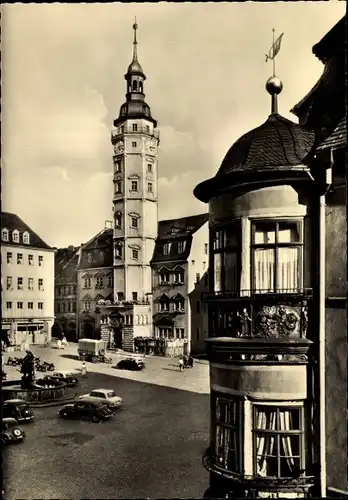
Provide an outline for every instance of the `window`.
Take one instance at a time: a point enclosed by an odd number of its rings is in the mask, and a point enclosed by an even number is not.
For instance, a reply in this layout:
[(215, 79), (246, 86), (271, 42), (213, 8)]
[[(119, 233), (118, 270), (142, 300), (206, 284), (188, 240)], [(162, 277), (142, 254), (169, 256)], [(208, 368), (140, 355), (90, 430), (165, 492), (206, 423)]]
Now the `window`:
[(84, 279), (84, 288), (91, 288), (91, 278), (88, 277)]
[(17, 289), (19, 290), (23, 290), (23, 279), (22, 277), (18, 277), (17, 280)]
[(150, 181), (148, 184), (148, 192), (152, 193), (153, 191), (153, 185)]
[(122, 192), (121, 181), (117, 181), (116, 183), (115, 181), (115, 193), (120, 194)]
[(34, 288), (34, 279), (32, 278), (28, 278), (28, 290), (33, 290)]
[(138, 293), (136, 292), (132, 292), (132, 299), (133, 301), (137, 301), (138, 299)]
[(136, 260), (138, 260), (139, 255), (139, 251), (135, 249), (132, 249), (132, 258)]
[(41, 291), (43, 291), (43, 280), (44, 279), (40, 278), (38, 280), (38, 289)]
[(134, 191), (138, 191), (138, 181), (131, 181), (131, 190)]
[(43, 302), (38, 302), (38, 308), (39, 310), (43, 310)]
[(31, 254), (29, 254), (28, 257), (28, 265), (31, 266), (34, 264), (34, 256)]
[(87, 259), (89, 264), (91, 264), (93, 259), (92, 258), (92, 254), (90, 253), (88, 253), (88, 255)]
[(41, 266), (43, 265), (43, 256), (39, 255), (38, 258), (38, 265)]
[(184, 336), (184, 328), (176, 328), (175, 331), (177, 340), (178, 339), (182, 339), (186, 338)]
[(152, 174), (153, 170), (152, 164), (147, 164), (147, 170), (150, 174), (151, 172)]
[(171, 244), (172, 243), (167, 243), (163, 245), (163, 255), (168, 255), (170, 254)]
[(135, 141), (132, 142), (132, 146), (133, 148), (137, 147), (137, 142)]
[(167, 338), (167, 339), (172, 337), (173, 333), (173, 329), (171, 328), (159, 328), (159, 337), (162, 338)]
[(170, 307), (169, 306), (170, 303), (169, 298), (168, 298), (164, 296), (159, 300), (159, 311), (169, 311)]
[(75, 313), (76, 313), (76, 303), (74, 302), (72, 302), (72, 312)]
[(96, 288), (100, 289), (104, 288), (104, 281), (103, 277), (97, 277), (97, 279)]
[(6, 284), (6, 289), (8, 290), (12, 290), (13, 285), (13, 281), (12, 277), (7, 277)]
[(6, 308), (8, 309), (12, 309), (12, 302), (6, 302)]
[(30, 237), (28, 232), (24, 232), (23, 235), (23, 243), (25, 244), (29, 244), (30, 240)]
[(2, 240), (5, 241), (9, 241), (9, 231), (7, 229), (3, 229), (2, 232)]
[(134, 228), (138, 228), (138, 218), (136, 217), (131, 217), (131, 227)]
[(184, 271), (175, 271), (173, 275), (174, 281), (174, 283), (181, 284), (185, 283), (184, 282)]
[(18, 230), (14, 230), (12, 233), (12, 238), (13, 242), (18, 243), (19, 243), (19, 234)]
[(196, 273), (196, 283), (199, 283), (200, 279), (200, 273)]
[(17, 302), (17, 309), (23, 309), (23, 302)]
[[(133, 82), (133, 86), (132, 84), (133, 91), (137, 91), (138, 87), (138, 83), (135, 79)], [(134, 128), (134, 125), (133, 126)]]
[(149, 133), (150, 132), (150, 128), (147, 124), (146, 126), (146, 133)]
[(257, 221), (252, 226), (252, 289), (257, 292), (291, 292), (296, 290), (301, 287), (301, 281), (300, 277), (301, 271), (302, 247), (301, 224), (297, 222)]
[(23, 254), (21, 253), (17, 253), (17, 264), (21, 265), (23, 262)]
[(280, 407), (261, 405), (254, 405), (253, 420), (253, 444), (254, 474), (264, 477), (293, 477), (294, 472), (304, 468), (304, 442), (303, 411), (303, 407)]
[(121, 133), (122, 135), (124, 132), (124, 126), (122, 126), (120, 127)]
[(138, 127), (137, 124), (132, 124), (132, 128), (133, 132), (137, 132), (138, 131)]
[(208, 252), (208, 245), (206, 242), (204, 245), (204, 252), (207, 256)]
[(114, 276), (110, 275), (108, 276), (107, 277), (107, 287), (109, 288), (113, 288), (113, 277)]
[(185, 299), (183, 298), (178, 298), (173, 301), (174, 303), (174, 310), (177, 311), (184, 311), (185, 305)]
[(90, 312), (91, 308), (91, 302), (87, 301), (86, 301), (84, 303), (84, 311), (86, 312)]
[(178, 253), (180, 254), (184, 253), (185, 247), (186, 242), (184, 241), (180, 241), (182, 242), (178, 242)]
[(12, 262), (12, 252), (7, 252), (7, 264), (11, 264)]
[(28, 302), (28, 309), (31, 309), (32, 311), (33, 307), (33, 302)]
[(122, 224), (122, 216), (121, 214), (117, 214), (115, 217), (115, 226), (119, 228), (121, 228)]
[(116, 245), (115, 248), (115, 252), (116, 258), (122, 258), (122, 246), (120, 245)]
[(242, 465), (240, 461), (241, 452), (240, 454), (240, 428), (238, 424), (240, 422), (241, 404), (238, 400), (231, 400), (218, 397), (216, 399), (216, 421), (215, 450), (216, 464), (222, 468), (238, 474), (242, 469)]
[(115, 171), (116, 173), (120, 173), (122, 170), (121, 166), (121, 162), (119, 161), (115, 163)]
[(61, 305), (61, 312), (64, 313), (65, 313), (65, 302), (62, 302)]
[(99, 259), (102, 264), (104, 260), (104, 251), (100, 251), (99, 254)]
[(214, 291), (231, 291), (235, 292), (239, 290), (240, 284), (240, 242), (241, 228), (240, 223), (234, 223), (221, 230), (217, 230), (213, 236), (212, 254), (214, 283)]
[(169, 271), (162, 271), (160, 274), (160, 284), (168, 284), (170, 281), (170, 275)]
[(199, 313), (200, 313), (200, 301), (196, 301), (196, 312)]

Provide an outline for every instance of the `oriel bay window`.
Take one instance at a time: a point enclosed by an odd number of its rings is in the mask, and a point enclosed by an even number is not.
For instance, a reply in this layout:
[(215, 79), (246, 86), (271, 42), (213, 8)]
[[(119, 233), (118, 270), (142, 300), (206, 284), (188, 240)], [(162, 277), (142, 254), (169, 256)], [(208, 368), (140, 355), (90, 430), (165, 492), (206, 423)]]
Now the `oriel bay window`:
[(252, 223), (252, 243), (251, 247), (252, 271), (252, 287), (253, 291), (261, 293), (274, 292), (296, 292), (302, 285), (302, 246), (303, 246), (301, 222), (297, 221), (258, 221)]
[(254, 405), (253, 418), (253, 445), (254, 475), (257, 476), (274, 478), (275, 477), (297, 477), (305, 467), (304, 452), (304, 428), (303, 407), (279, 407), (268, 405)]
[(241, 242), (241, 226), (238, 220), (237, 222), (216, 230), (213, 234), (212, 245), (212, 259), (214, 292), (227, 291), (238, 292), (240, 285), (240, 264)]
[(214, 446), (215, 450), (215, 457), (216, 465), (231, 472), (238, 473), (242, 471), (241, 425), (242, 425), (242, 401), (237, 399), (226, 399), (222, 397), (216, 397), (215, 402), (216, 419), (215, 440)]

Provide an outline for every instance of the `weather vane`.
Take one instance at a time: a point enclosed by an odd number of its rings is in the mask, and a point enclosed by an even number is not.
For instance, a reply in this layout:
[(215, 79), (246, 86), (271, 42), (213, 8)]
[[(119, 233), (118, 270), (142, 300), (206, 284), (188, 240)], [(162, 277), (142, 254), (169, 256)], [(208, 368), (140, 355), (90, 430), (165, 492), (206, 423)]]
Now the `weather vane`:
[(281, 33), (281, 34), (275, 41), (275, 30), (273, 27), (273, 43), (271, 48), (268, 54), (266, 54), (266, 61), (267, 63), (269, 59), (272, 60), (273, 64), (273, 76), (275, 76), (275, 58), (279, 51), (281, 47), (282, 38), (284, 34), (285, 33)]

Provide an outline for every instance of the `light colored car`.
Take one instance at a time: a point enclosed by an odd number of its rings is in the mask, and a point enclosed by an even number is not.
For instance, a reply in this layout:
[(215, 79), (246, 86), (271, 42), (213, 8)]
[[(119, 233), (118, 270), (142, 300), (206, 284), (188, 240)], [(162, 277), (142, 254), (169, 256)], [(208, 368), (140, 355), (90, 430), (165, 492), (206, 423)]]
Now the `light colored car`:
[(113, 390), (105, 389), (96, 389), (87, 394), (83, 395), (78, 398), (87, 401), (96, 402), (105, 404), (111, 408), (115, 409), (119, 407), (123, 404), (123, 399), (117, 395)]
[(78, 384), (78, 380), (76, 376), (76, 375), (77, 374), (70, 371), (62, 370), (60, 371), (55, 371), (46, 375), (45, 374), (44, 380), (55, 379), (66, 383), (70, 386), (74, 386)]

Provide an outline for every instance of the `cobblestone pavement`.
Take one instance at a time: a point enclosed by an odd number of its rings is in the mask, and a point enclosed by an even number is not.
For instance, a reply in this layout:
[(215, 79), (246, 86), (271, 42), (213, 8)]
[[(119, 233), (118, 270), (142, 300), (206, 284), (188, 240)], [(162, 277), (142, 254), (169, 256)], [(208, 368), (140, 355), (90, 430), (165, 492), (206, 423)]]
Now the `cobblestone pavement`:
[[(175, 388), (203, 394), (209, 394), (209, 367), (207, 362), (195, 360), (193, 369), (185, 369), (180, 374), (178, 360), (175, 358), (169, 358), (153, 356), (148, 356), (144, 359), (146, 366), (145, 370), (138, 372), (134, 372), (126, 370), (119, 370), (115, 368), (117, 363), (122, 359), (130, 354), (122, 352), (115, 354), (109, 354), (112, 359), (112, 364), (98, 363), (87, 363), (87, 368), (88, 372), (101, 373), (126, 379), (155, 384), (162, 386)], [(77, 358), (77, 344), (72, 343), (63, 350), (54, 349), (49, 347), (31, 346), (31, 349), (35, 356), (39, 357), (44, 361), (53, 362), (57, 370), (74, 370), (78, 372), (81, 368), (81, 363)], [(9, 357), (21, 357), (26, 354), (22, 352), (16, 352), (12, 353), (4, 353), (4, 366), (8, 380), (21, 378), (18, 369), (6, 365), (6, 362)], [(41, 374), (37, 372), (37, 378)]]
[[(209, 439), (209, 396), (207, 392), (208, 366), (197, 364), (192, 368), (180, 373), (174, 360), (162, 358), (146, 358), (147, 368), (142, 372), (124, 372), (105, 365), (88, 365), (88, 378), (81, 378), (79, 393), (85, 393), (95, 388), (112, 388), (124, 399), (124, 405), (108, 422), (97, 424), (81, 421), (61, 420), (57, 418), (57, 407), (35, 408), (36, 422), (22, 426), (28, 435), (22, 444), (7, 447), (4, 457), (5, 500), (40, 498), (44, 499), (85, 498), (93, 499), (130, 498), (201, 498), (208, 485), (208, 475), (202, 465), (201, 458)], [(33, 353), (48, 361), (53, 360), (60, 369), (69, 369), (79, 368), (80, 362), (65, 356), (74, 355), (74, 345), (67, 350), (55, 352), (47, 348), (35, 348)]]

